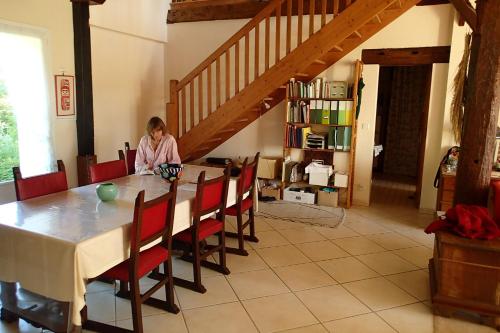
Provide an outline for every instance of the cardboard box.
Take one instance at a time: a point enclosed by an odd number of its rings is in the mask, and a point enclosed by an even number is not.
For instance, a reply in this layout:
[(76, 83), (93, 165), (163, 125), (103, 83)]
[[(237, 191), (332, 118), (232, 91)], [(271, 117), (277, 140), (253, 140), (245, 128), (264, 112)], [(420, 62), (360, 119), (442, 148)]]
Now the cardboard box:
[(309, 174), (309, 184), (313, 185), (328, 186), (330, 177), (333, 173), (333, 167), (330, 165), (323, 165), (318, 163), (312, 162), (305, 168), (305, 172)]
[(339, 193), (337, 189), (333, 192), (328, 192), (320, 190), (319, 192), (318, 190), (318, 205), (322, 206), (337, 207), (338, 205), (338, 199)]
[(348, 176), (346, 173), (337, 171), (337, 172), (334, 173), (334, 186), (337, 187), (348, 187)]
[(261, 195), (264, 196), (274, 197), (276, 200), (280, 200), (280, 188), (274, 188), (270, 186), (266, 186), (261, 189)]
[(282, 159), (281, 157), (260, 157), (258, 166), (257, 175), (258, 178), (270, 179), (281, 178)]
[(289, 186), (289, 188), (284, 189), (283, 196), (283, 200), (288, 201), (302, 203), (310, 204), (314, 204), (315, 202), (316, 197), (316, 193), (308, 193), (304, 191), (303, 192), (291, 191)]

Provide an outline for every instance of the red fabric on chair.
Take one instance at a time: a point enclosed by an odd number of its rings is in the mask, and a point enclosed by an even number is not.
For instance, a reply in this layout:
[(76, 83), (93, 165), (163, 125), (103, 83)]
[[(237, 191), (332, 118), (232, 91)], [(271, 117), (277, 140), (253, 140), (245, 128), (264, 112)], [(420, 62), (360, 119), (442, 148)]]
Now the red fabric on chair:
[(58, 172), (42, 175), (16, 180), (18, 192), (18, 200), (20, 201), (57, 192), (68, 190), (66, 175), (64, 171)]
[[(248, 197), (242, 201), (241, 204), (241, 212), (244, 212), (253, 207), (253, 199), (249, 197)], [(234, 205), (226, 209), (226, 215), (235, 216), (237, 216), (238, 212), (237, 211), (237, 205)]]
[(224, 182), (215, 182), (217, 183), (206, 184), (203, 188), (202, 200), (200, 210), (204, 211), (205, 210), (210, 210), (215, 207), (219, 205), (223, 194), (223, 189)]
[(254, 174), (256, 171), (256, 165), (246, 165), (245, 169), (241, 172), (245, 174), (244, 175), (243, 194), (244, 193), (248, 192), (251, 187), (254, 183), (255, 179)]
[(491, 240), (500, 237), (500, 226), (492, 218), (489, 214), (487, 208), (479, 206), (457, 204), (455, 207), (449, 209), (446, 213), (446, 218), (434, 221), (425, 230), (426, 233), (432, 233), (443, 230), (451, 232), (466, 238)]
[[(157, 267), (168, 258), (168, 250), (158, 245), (144, 251), (140, 252), (139, 257), (139, 261), (137, 275), (138, 279), (142, 277)], [(109, 279), (130, 282), (129, 271), (130, 260), (129, 259), (115, 266), (107, 271), (103, 274), (101, 276)]]
[[(199, 240), (201, 241), (214, 234), (221, 231), (223, 227), (223, 223), (220, 221), (212, 218), (208, 218), (201, 221), (199, 228)], [(175, 235), (174, 239), (188, 243), (192, 243), (192, 229), (190, 228), (180, 233)]]
[[(165, 224), (165, 217), (168, 213), (168, 207), (167, 202), (165, 202), (143, 210), (143, 219), (141, 231), (141, 237), (140, 241), (146, 240), (148, 238), (160, 232), (167, 227)], [(135, 234), (134, 229), (132, 232), (132, 238)], [(135, 227), (136, 225), (132, 226)]]
[(90, 179), (90, 183), (96, 183), (106, 181), (108, 180), (122, 177), (127, 176), (127, 171), (125, 161), (121, 160), (117, 160), (113, 161), (105, 162), (92, 165), (89, 167)]

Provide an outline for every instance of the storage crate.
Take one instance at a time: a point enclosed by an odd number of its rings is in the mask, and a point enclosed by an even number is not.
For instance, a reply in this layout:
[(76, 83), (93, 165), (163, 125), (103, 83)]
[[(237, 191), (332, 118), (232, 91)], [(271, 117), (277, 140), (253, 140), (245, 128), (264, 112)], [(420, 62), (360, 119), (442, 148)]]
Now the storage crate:
[(338, 206), (338, 200), (339, 192), (335, 189), (334, 191), (330, 192), (319, 190), (318, 193), (318, 202), (317, 204), (321, 206), (336, 207)]
[(299, 192), (290, 190), (290, 187), (284, 189), (283, 196), (283, 200), (292, 202), (296, 202), (310, 204), (314, 204), (315, 202), (316, 197), (316, 193), (309, 193), (302, 189)]
[(328, 186), (330, 177), (333, 173), (333, 167), (330, 165), (324, 165), (317, 163), (312, 162), (305, 168), (305, 172), (309, 174), (309, 184), (313, 185)]
[(282, 157), (260, 157), (258, 163), (257, 177), (265, 179), (273, 179), (281, 177)]

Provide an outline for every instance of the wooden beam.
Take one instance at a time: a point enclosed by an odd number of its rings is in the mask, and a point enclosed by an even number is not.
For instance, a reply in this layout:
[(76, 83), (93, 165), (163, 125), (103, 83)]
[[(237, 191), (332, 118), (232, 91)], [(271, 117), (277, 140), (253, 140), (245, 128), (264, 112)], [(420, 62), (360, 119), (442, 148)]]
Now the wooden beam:
[(436, 63), (448, 63), (450, 55), (450, 46), (440, 46), (436, 47), (403, 48), (385, 49), (366, 49), (362, 51), (362, 61), (366, 64), (378, 64), (384, 66), (399, 66), (420, 65), (424, 65)]
[(493, 159), (498, 113), (500, 106), (500, 41), (500, 25), (498, 21), (500, 14), (500, 0), (477, 0), (478, 25), (473, 33), (471, 53), (469, 64), (468, 83), (464, 115), (464, 127), (462, 135), (461, 150), (458, 166), (456, 182), (455, 203), (472, 204), (486, 206), (487, 202)]
[(454, 6), (461, 16), (468, 24), (472, 29), (472, 30), (476, 30), (477, 22), (477, 18), (476, 11), (472, 6), (468, 0), (450, 0), (450, 1)]
[(423, 0), (416, 6), (438, 5), (443, 4), (448, 4), (451, 2), (448, 0)]

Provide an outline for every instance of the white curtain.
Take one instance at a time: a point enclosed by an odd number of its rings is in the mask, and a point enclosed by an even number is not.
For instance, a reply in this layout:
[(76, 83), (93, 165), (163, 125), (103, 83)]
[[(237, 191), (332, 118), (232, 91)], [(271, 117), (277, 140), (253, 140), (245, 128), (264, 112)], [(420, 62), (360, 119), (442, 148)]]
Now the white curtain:
[(49, 85), (49, 76), (47, 56), (48, 43), (46, 30), (14, 24), (0, 20), (0, 78), (5, 81), (7, 87), (8, 101), (12, 106), (17, 120), (20, 167), (24, 177), (55, 171), (55, 164), (53, 146), (51, 114), (53, 108), (49, 94), (54, 92), (53, 84)]

